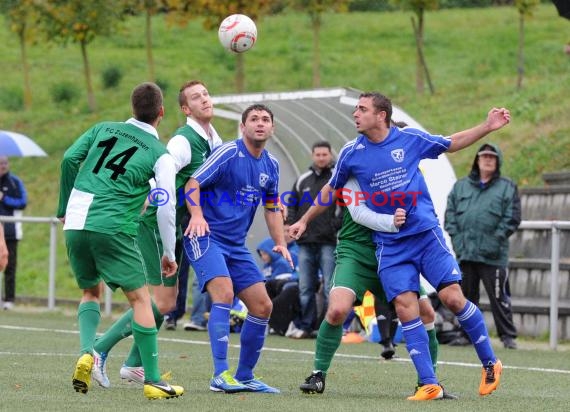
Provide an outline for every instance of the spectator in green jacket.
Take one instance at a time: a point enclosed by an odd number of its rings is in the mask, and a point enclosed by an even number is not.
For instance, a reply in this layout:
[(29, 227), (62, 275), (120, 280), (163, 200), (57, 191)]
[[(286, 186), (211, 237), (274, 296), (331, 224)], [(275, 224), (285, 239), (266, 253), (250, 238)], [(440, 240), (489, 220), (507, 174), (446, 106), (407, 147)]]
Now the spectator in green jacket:
[[(516, 340), (517, 332), (513, 322), (508, 274), (509, 238), (518, 227), (521, 221), (521, 206), (516, 184), (508, 178), (501, 176), (502, 153), (496, 145), (487, 143), (480, 147), (475, 157), (470, 174), (456, 182), (448, 197), (445, 219), (445, 229), (451, 237), (454, 250), (462, 272), (462, 287), (464, 295), (475, 304), (479, 305), (479, 286), (482, 281), (488, 295), (497, 331), (505, 347), (511, 349), (517, 349)], [(450, 345), (466, 345), (471, 344), (465, 335), (451, 342)]]

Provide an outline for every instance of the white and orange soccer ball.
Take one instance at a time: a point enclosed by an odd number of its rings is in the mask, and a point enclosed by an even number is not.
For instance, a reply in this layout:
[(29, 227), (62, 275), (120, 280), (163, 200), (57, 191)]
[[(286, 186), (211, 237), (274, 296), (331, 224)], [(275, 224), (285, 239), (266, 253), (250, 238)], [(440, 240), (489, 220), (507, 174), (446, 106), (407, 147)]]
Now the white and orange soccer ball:
[(254, 45), (257, 39), (257, 29), (253, 20), (247, 16), (242, 14), (234, 14), (225, 18), (219, 26), (218, 35), (220, 42), (224, 48), (235, 53), (242, 53), (251, 49)]

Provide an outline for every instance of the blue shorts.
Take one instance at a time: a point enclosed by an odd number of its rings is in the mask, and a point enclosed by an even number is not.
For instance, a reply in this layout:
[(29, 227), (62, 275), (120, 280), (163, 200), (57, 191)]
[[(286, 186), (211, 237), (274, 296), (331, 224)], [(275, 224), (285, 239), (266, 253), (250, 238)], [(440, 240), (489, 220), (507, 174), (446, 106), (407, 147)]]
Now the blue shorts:
[(197, 277), (201, 291), (205, 293), (207, 283), (211, 280), (217, 277), (230, 277), (232, 282), (235, 296), (243, 290), (256, 283), (265, 282), (265, 278), (258, 267), (253, 257), (250, 252), (245, 246), (230, 246), (224, 245), (211, 238), (210, 233), (204, 236), (191, 238), (184, 236), (183, 241), (184, 252), (188, 258)]
[(437, 290), (440, 284), (457, 282), (461, 281), (461, 273), (456, 260), (447, 246), (441, 228), (438, 226), (421, 233), (394, 240), (382, 241), (377, 244), (376, 255), (379, 262), (379, 275), (388, 301), (392, 301), (396, 296), (409, 291), (419, 292), (420, 288), (419, 273)]

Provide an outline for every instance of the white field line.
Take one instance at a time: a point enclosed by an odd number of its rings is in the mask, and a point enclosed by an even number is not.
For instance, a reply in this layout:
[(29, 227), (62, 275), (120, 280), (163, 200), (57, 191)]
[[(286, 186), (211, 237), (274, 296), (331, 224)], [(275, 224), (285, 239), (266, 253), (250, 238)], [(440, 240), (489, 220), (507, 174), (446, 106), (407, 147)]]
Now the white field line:
[[(54, 329), (5, 325), (0, 325), (0, 329), (13, 330), (19, 330), (32, 332), (51, 333), (78, 334), (79, 332), (75, 330)], [(504, 369), (531, 371), (547, 373), (567, 374), (570, 375), (570, 370), (547, 368), (527, 367), (503, 365)], [(23, 355), (30, 356), (44, 356), (48, 355), (67, 356), (77, 356), (76, 354), (31, 352), (12, 352), (0, 351), (0, 356), (4, 356), (8, 355), (13, 356)], [(271, 352), (314, 355), (314, 351), (301, 350), (278, 348), (274, 348), (265, 346), (262, 351)], [(209, 345), (209, 342), (186, 339), (158, 337), (159, 341), (175, 343), (180, 343), (196, 345)], [(378, 361), (378, 357), (363, 355), (359, 355), (336, 353), (335, 357), (351, 359), (361, 359), (365, 360)], [(463, 367), (481, 368), (480, 364), (460, 362), (438, 361), (438, 364)], [(409, 359), (395, 358), (389, 362), (411, 362)], [(230, 344), (230, 347), (238, 348), (241, 346)]]

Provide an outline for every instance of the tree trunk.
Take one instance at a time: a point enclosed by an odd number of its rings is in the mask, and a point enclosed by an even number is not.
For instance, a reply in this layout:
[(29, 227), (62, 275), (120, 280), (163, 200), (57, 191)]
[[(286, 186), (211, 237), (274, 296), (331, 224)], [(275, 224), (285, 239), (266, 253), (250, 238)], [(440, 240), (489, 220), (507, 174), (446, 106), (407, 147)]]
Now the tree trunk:
[(236, 55), (236, 89), (237, 93), (243, 93), (245, 90), (245, 84), (244, 61), (244, 55), (241, 53)]
[(24, 85), (24, 92), (23, 97), (25, 110), (31, 109), (32, 103), (32, 94), (30, 80), (29, 68), (27, 56), (27, 51), (25, 39), (25, 27), (19, 34), (20, 40), (20, 44), (22, 67), (23, 71)]
[(95, 112), (97, 108), (94, 94), (92, 86), (90, 69), (88, 57), (87, 52), (87, 46), (85, 41), (81, 41), (80, 46), (81, 44), (81, 50), (83, 61), (85, 78), (87, 87), (87, 91), (88, 107), (91, 112)]
[(321, 20), (318, 14), (311, 18), (312, 22), (313, 32), (313, 61), (312, 68), (313, 88), (318, 88), (321, 86), (320, 67), (320, 36)]
[(416, 90), (418, 94), (423, 94), (424, 90), (424, 68), (422, 62), (423, 51), (424, 45), (424, 10), (420, 9), (417, 14), (418, 18), (418, 32), (416, 37), (417, 47), (416, 70)]
[(419, 56), (421, 66), (424, 71), (425, 75), (429, 88), (431, 94), (434, 95), (435, 91), (431, 78), (425, 57), (423, 51), (419, 46), (419, 44), (417, 40), (418, 36), (418, 28), (415, 21), (414, 17), (411, 17), (411, 22), (414, 33), (416, 40), (417, 52), (418, 58)]
[(147, 10), (146, 15), (145, 25), (146, 37), (146, 43), (147, 61), (149, 73), (149, 81), (155, 82), (155, 69), (153, 56), (152, 49), (152, 30), (151, 17), (152, 17), (151, 13)]
[(524, 15), (521, 13), (519, 13), (519, 34), (518, 57), (518, 61), (517, 70), (518, 74), (517, 79), (517, 90), (520, 90), (522, 87), (524, 72)]

